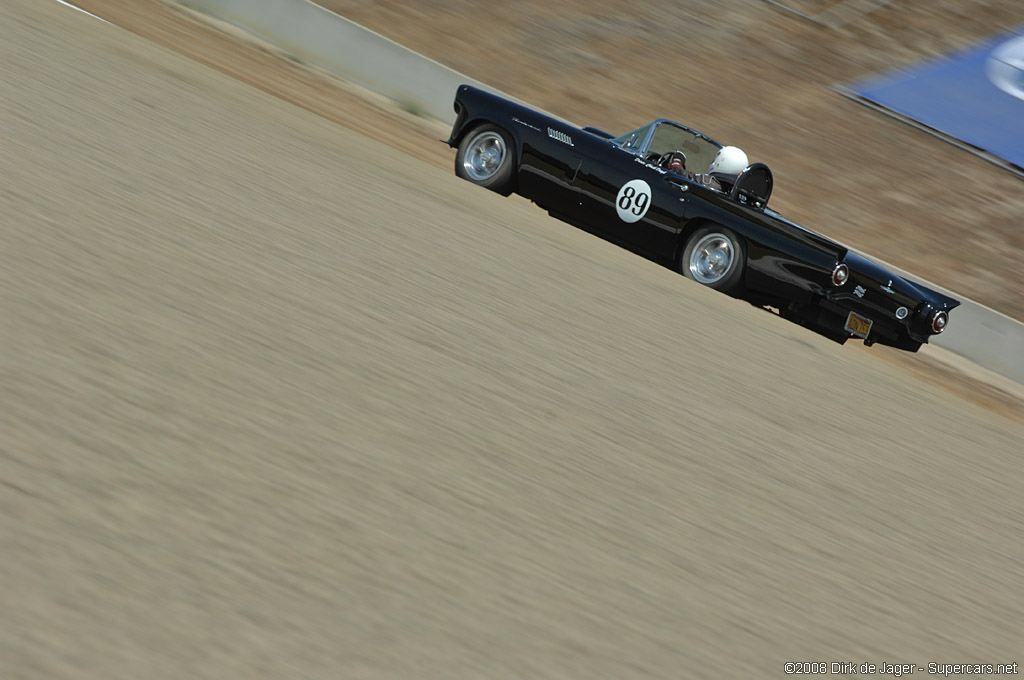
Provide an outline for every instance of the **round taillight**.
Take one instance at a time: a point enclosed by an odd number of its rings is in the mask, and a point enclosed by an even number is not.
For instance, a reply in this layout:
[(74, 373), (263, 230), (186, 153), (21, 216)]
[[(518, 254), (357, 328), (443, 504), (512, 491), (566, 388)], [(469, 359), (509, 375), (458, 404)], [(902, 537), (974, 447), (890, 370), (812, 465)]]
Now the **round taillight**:
[(849, 277), (849, 267), (844, 263), (838, 263), (833, 270), (831, 279), (834, 286), (841, 286), (846, 283)]
[(948, 323), (948, 314), (944, 311), (938, 311), (932, 316), (931, 325), (933, 333), (937, 334), (942, 332), (946, 327)]

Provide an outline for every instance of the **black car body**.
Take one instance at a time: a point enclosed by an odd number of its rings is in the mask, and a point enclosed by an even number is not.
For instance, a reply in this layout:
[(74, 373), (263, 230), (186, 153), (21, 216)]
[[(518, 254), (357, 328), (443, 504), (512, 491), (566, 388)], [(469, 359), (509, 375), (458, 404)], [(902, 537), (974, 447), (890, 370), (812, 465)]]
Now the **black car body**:
[[(756, 162), (736, 176), (717, 176), (718, 185), (704, 181), (712, 160), (723, 144), (684, 125), (662, 118), (618, 138), (594, 128), (578, 128), (545, 114), (465, 84), (456, 91), (455, 106), (457, 118), (447, 143), (457, 149), (456, 174), (505, 195), (515, 192), (531, 200), (557, 218), (590, 231), (709, 286), (760, 306), (776, 308), (782, 316), (843, 344), (851, 336), (912, 351), (947, 326), (949, 312), (959, 301), (896, 275), (834, 241), (789, 221), (767, 206), (774, 182), (769, 167)], [(665, 161), (674, 155), (684, 155), (685, 171)]]

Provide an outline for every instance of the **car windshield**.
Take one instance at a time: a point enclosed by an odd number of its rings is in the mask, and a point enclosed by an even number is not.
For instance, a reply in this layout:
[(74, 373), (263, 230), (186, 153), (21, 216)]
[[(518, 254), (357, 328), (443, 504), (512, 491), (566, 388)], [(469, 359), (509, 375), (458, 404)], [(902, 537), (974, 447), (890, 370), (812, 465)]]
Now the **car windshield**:
[[(686, 168), (692, 172), (703, 173), (707, 172), (714, 157), (722, 145), (689, 128), (670, 121), (656, 121), (617, 138), (613, 142), (629, 152), (642, 153), (648, 158), (654, 158), (672, 151), (682, 151), (686, 157)], [(653, 135), (650, 134), (653, 127)]]
[(614, 144), (616, 144), (627, 150), (635, 152), (639, 150), (641, 144), (645, 141), (647, 134), (652, 126), (652, 124), (648, 124), (636, 130), (632, 131), (612, 140)]

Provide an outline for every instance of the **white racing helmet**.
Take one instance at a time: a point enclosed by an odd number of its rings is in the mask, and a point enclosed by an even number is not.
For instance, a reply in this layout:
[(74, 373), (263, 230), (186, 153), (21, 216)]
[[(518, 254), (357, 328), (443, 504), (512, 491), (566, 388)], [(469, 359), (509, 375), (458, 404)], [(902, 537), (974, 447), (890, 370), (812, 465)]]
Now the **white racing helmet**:
[(720, 173), (728, 175), (738, 175), (743, 172), (749, 164), (747, 154), (737, 147), (731, 146), (725, 146), (718, 151), (711, 164), (708, 171), (709, 173)]

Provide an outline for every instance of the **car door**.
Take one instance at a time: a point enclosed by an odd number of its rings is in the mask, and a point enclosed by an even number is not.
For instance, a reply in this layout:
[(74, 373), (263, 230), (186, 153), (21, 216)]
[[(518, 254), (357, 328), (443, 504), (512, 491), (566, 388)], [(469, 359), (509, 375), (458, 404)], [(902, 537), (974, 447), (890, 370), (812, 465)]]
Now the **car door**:
[(681, 229), (688, 195), (682, 188), (688, 184), (686, 180), (663, 169), (639, 156), (612, 143), (607, 143), (596, 149), (583, 149), (581, 165), (576, 175), (576, 183), (580, 191), (580, 211), (582, 221), (592, 228), (607, 234), (614, 240), (655, 257), (669, 257), (673, 256)]

